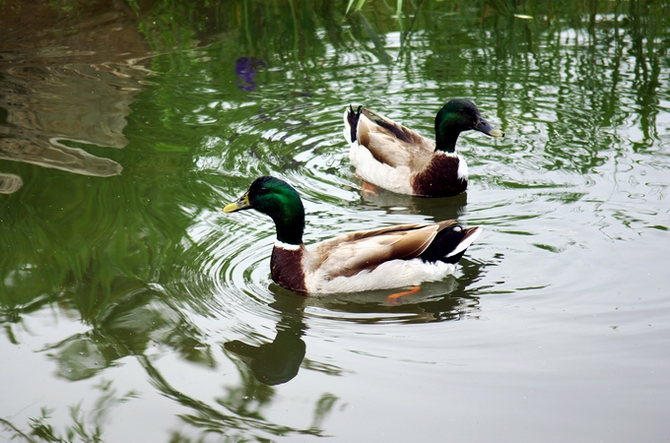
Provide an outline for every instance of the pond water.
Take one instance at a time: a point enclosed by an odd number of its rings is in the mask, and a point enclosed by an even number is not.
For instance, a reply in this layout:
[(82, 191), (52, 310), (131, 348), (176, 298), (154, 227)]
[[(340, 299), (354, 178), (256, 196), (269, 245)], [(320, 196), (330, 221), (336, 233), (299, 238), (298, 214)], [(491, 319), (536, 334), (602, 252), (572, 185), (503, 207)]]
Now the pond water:
[[(669, 441), (670, 433), (670, 309), (668, 260), (670, 217), (670, 9), (665, 2), (561, 2), (544, 6), (507, 1), (471, 3), (431, 0), (395, 4), (369, 1), (346, 15), (348, 1), (190, 2), (91, 2), (87, 7), (66, 1), (29, 5), (9, 1), (0, 5), (5, 38), (0, 43), (0, 347), (0, 438), (18, 441), (330, 441), (363, 442), (448, 441)], [(261, 175), (275, 175), (289, 181), (303, 197), (307, 213), (306, 244), (346, 232), (394, 224), (454, 218), (485, 230), (459, 263), (455, 274), (391, 305), (385, 299), (393, 291), (306, 298), (275, 286), (268, 275), (274, 228), (270, 219), (253, 211), (225, 215), (221, 210)], [(468, 193), (454, 198), (421, 199), (385, 192), (365, 193), (349, 164), (341, 123), (345, 106), (363, 104), (430, 137), (436, 110), (451, 97), (471, 98), (490, 122), (507, 134), (502, 140), (471, 132), (461, 135), (457, 149), (470, 168)]]

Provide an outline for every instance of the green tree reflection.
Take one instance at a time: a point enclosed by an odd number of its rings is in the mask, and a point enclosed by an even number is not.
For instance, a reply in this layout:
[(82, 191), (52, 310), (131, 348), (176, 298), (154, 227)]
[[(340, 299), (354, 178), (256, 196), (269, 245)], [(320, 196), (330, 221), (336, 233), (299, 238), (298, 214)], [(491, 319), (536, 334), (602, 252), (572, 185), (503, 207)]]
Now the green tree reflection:
[[(667, 78), (670, 8), (664, 1), (607, 2), (566, 0), (558, 2), (452, 1), (365, 2), (358, 11), (345, 16), (347, 1), (238, 0), (229, 2), (126, 2), (133, 13), (134, 37), (142, 36), (134, 64), (91, 81), (103, 105), (86, 99), (84, 109), (114, 110), (93, 123), (110, 122), (115, 142), (90, 144), (82, 137), (69, 137), (66, 148), (84, 150), (123, 167), (122, 174), (104, 178), (2, 160), (0, 179), (0, 323), (11, 346), (23, 345), (16, 331), (27, 327), (25, 320), (46, 307), (91, 328), (43, 346), (39, 351), (57, 366), (56, 377), (74, 382), (110, 375), (109, 369), (125, 358), (138, 360), (157, 392), (188, 409), (180, 418), (203, 434), (214, 433), (229, 439), (267, 441), (286, 434), (324, 436), (323, 423), (340, 399), (324, 391), (314, 406), (313, 426), (294, 428), (266, 420), (262, 410), (271, 406), (278, 388), (307, 370), (342, 377), (347, 369), (311, 360), (303, 338), (309, 324), (302, 309), (313, 303), (334, 320), (364, 323), (416, 323), (463, 319), (482, 310), (482, 276), (503, 257), (486, 262), (462, 260), (461, 275), (398, 306), (383, 305), (386, 294), (310, 300), (281, 297), (273, 286), (271, 309), (276, 316), (276, 336), (265, 342), (253, 337), (253, 326), (244, 329), (248, 336), (229, 335), (213, 346), (193, 317), (235, 316), (221, 307), (223, 270), (233, 260), (219, 238), (246, 234), (215, 215), (243, 181), (264, 173), (290, 173), (297, 179), (316, 173), (299, 155), (311, 158), (342, 154), (340, 110), (352, 100), (391, 107), (390, 112), (422, 117), (430, 130), (429, 102), (459, 95), (484, 100), (503, 128), (514, 126), (514, 140), (481, 152), (474, 140), (470, 158), (475, 166), (496, 165), (475, 179), (484, 186), (507, 188), (543, 188), (545, 182), (507, 178), (498, 168), (537, 168), (540, 176), (553, 172), (592, 175), (612, 156), (658, 149), (668, 137), (659, 131), (659, 118), (667, 104)], [(98, 415), (78, 405), (47, 405), (42, 413), (23, 426), (0, 419), (9, 435), (31, 441), (97, 441), (103, 437), (107, 411), (135, 398), (134, 393), (118, 394), (111, 383), (99, 385)], [(147, 355), (150, 344), (159, 344), (163, 352), (203, 367), (215, 368), (220, 345), (236, 366), (241, 381), (222, 390), (213, 405), (176, 389)], [(345, 202), (316, 190), (321, 201), (367, 208), (407, 207), (409, 211), (438, 219), (459, 217), (467, 204), (464, 196), (437, 206), (417, 199), (369, 198)], [(58, 66), (36, 71), (43, 81), (53, 77), (74, 86), (66, 91), (80, 93), (82, 83), (71, 80), (74, 66), (79, 74), (93, 76), (102, 64), (74, 65), (59, 57)], [(548, 201), (569, 202), (583, 199), (585, 194), (560, 183), (551, 187)], [(17, 106), (26, 96), (5, 86), (31, 83), (11, 80), (4, 65), (0, 92)], [(49, 413), (56, 408), (69, 408), (71, 422), (57, 424)], [(623, 142), (622, 127), (639, 127), (640, 136), (629, 145)], [(347, 182), (353, 176), (336, 162), (327, 172)], [(35, 88), (38, 102), (57, 104), (61, 100), (38, 100), (55, 92), (43, 85)], [(8, 126), (9, 106), (0, 105), (0, 125)], [(172, 441), (189, 441), (190, 437), (175, 432)], [(133, 77), (123, 82), (114, 81), (117, 74)], [(77, 36), (78, 30), (67, 28), (65, 34)], [(141, 84), (141, 90), (125, 90)]]

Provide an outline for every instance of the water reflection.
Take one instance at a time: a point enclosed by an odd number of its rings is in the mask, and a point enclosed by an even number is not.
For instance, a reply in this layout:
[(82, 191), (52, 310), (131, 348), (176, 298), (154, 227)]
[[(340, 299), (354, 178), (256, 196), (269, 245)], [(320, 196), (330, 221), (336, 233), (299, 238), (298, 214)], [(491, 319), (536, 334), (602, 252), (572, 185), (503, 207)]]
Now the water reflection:
[(256, 77), (258, 70), (267, 66), (264, 61), (253, 57), (241, 57), (235, 61), (235, 72), (238, 76), (238, 87), (243, 90), (248, 91), (253, 91), (256, 87)]
[[(119, 395), (113, 381), (104, 380), (93, 386), (92, 392), (97, 396), (91, 408), (87, 408), (81, 403), (69, 406), (71, 423), (64, 423), (64, 429), (61, 433), (52, 423), (52, 414), (53, 410), (46, 407), (42, 408), (39, 416), (32, 417), (29, 421), (30, 431), (23, 431), (16, 425), (9, 420), (0, 418), (0, 422), (12, 435), (11, 439), (20, 437), (31, 443), (38, 441), (53, 442), (59, 442), (81, 441), (96, 442), (103, 441), (103, 436), (110, 419), (110, 415), (115, 407), (137, 398), (137, 393), (130, 391)], [(82, 440), (73, 440), (75, 434)]]
[(0, 173), (0, 194), (10, 194), (15, 192), (23, 186), (23, 180), (17, 174)]
[[(82, 5), (73, 15), (70, 6), (54, 2), (27, 5), (10, 0), (2, 9), (2, 23), (6, 39), (0, 42), (0, 159), (36, 165), (94, 177), (108, 177), (120, 174), (123, 168), (118, 162), (101, 153), (101, 148), (123, 148), (129, 143), (123, 133), (131, 104), (142, 87), (147, 71), (140, 61), (149, 51), (136, 27), (132, 26), (128, 8), (119, 2), (106, 10), (99, 4)], [(6, 179), (0, 182), (0, 193), (12, 193), (18, 191), (20, 182), (15, 179), (9, 187)]]
[(90, 378), (124, 358), (130, 356), (144, 354), (152, 343), (162, 343), (185, 360), (207, 367), (215, 366), (214, 358), (199, 329), (180, 311), (162, 301), (162, 295), (151, 288), (138, 287), (130, 290), (112, 303), (99, 305), (95, 311), (80, 313), (90, 319), (92, 328), (88, 332), (75, 334), (47, 348), (50, 356), (58, 362), (57, 375), (72, 381)]
[[(437, 322), (448, 320), (458, 320), (475, 314), (480, 308), (479, 297), (475, 295), (477, 290), (485, 288), (476, 288), (477, 282), (483, 278), (485, 267), (491, 265), (461, 259), (461, 276), (457, 279), (451, 276), (439, 283), (424, 284), (418, 293), (403, 297), (393, 302), (388, 301), (389, 291), (309, 297), (300, 296), (274, 284), (270, 285), (275, 300), (269, 304), (279, 318), (276, 323), (274, 340), (250, 345), (246, 340), (257, 341), (251, 331), (247, 339), (224, 342), (224, 349), (242, 360), (246, 368), (240, 366), (240, 371), (248, 370), (258, 382), (272, 386), (285, 383), (297, 376), (306, 354), (306, 346), (303, 337), (308, 328), (307, 323), (311, 317), (363, 324), (415, 323)], [(342, 374), (341, 368), (316, 369), (332, 374)], [(315, 369), (321, 365), (308, 359), (310, 368)]]
[[(564, 306), (537, 290), (570, 282), (574, 257), (589, 261), (596, 276), (615, 250), (647, 235), (644, 228), (667, 231), (669, 102), (664, 57), (668, 49), (667, 6), (652, 2), (599, 2), (556, 4), (481, 2), (468, 9), (449, 1), (402, 2), (408, 22), (388, 16), (384, 2), (368, 2), (357, 16), (342, 21), (341, 4), (309, 1), (292, 11), (288, 3), (236, 2), (230, 7), (198, 11), (198, 2), (174, 5), (189, 12), (138, 13), (145, 33), (130, 40), (141, 43), (110, 64), (96, 57), (102, 51), (58, 44), (49, 51), (4, 51), (0, 66), (0, 156), (88, 175), (123, 174), (104, 181), (67, 174), (0, 173), (0, 193), (5, 193), (0, 234), (0, 321), (11, 349), (35, 347), (56, 372), (42, 377), (25, 356), (11, 365), (26, 368), (24, 382), (49, 392), (59, 381), (76, 393), (94, 377), (119, 376), (124, 360), (138, 361), (158, 394), (189, 410), (179, 420), (202, 433), (260, 440), (288, 434), (338, 435), (343, 428), (297, 428), (271, 421), (283, 389), (295, 388), (306, 374), (348, 375), (362, 368), (318, 362), (309, 355), (328, 355), (334, 344), (305, 340), (318, 321), (339, 328), (339, 344), (356, 349), (355, 337), (386, 324), (402, 329), (408, 323), (432, 323), (476, 317), (493, 303), (484, 296), (507, 291), (511, 298), (525, 286), (548, 297), (533, 297), (548, 312), (564, 312)], [(221, 202), (228, 201), (254, 176), (276, 173), (302, 186), (314, 211), (312, 241), (393, 217), (467, 218), (467, 224), (485, 224), (483, 238), (460, 263), (457, 275), (427, 286), (395, 305), (385, 303), (388, 292), (306, 300), (268, 285), (271, 226), (264, 222), (244, 227), (218, 217)], [(341, 137), (341, 110), (349, 101), (366, 101), (428, 132), (433, 102), (446, 96), (467, 96), (492, 109), (512, 137), (494, 145), (468, 140), (461, 149), (471, 168), (472, 191), (452, 199), (420, 199), (387, 193), (360, 194)], [(198, 377), (193, 368), (215, 373), (214, 399), (183, 391), (156, 356), (182, 363), (186, 377)], [(361, 379), (341, 376), (336, 392), (322, 394), (312, 409), (331, 412)], [(124, 60), (145, 52), (149, 46), (164, 52), (145, 63), (160, 74), (150, 86), (140, 62)], [(32, 320), (51, 308), (58, 321), (22, 335)], [(663, 249), (651, 249), (632, 254), (653, 271)], [(609, 311), (613, 299), (600, 304), (595, 296), (591, 306), (573, 305), (574, 312)], [(47, 420), (33, 413), (34, 422), (74, 430), (67, 418)], [(636, 289), (645, 296), (659, 291), (642, 279)], [(22, 405), (13, 398), (7, 401), (6, 418)], [(506, 342), (493, 334), (483, 353)], [(163, 429), (175, 421), (172, 409), (160, 418)], [(602, 283), (602, 288), (621, 298), (623, 289)], [(259, 338), (264, 327), (275, 328), (274, 337)], [(352, 413), (341, 422), (366, 424)], [(64, 401), (46, 407), (65, 410), (73, 404)], [(407, 349), (399, 346), (390, 357), (399, 359)], [(214, 318), (221, 323), (209, 329), (201, 324)], [(575, 294), (591, 287), (573, 282)], [(204, 440), (175, 434), (175, 441)], [(449, 386), (440, 381), (434, 391), (443, 393)], [(220, 369), (225, 363), (233, 368), (232, 376)], [(147, 410), (152, 400), (138, 399)], [(505, 272), (494, 269), (505, 259)], [(419, 340), (424, 327), (413, 327)], [(436, 363), (449, 359), (436, 353)]]
[(251, 345), (239, 340), (229, 341), (224, 344), (225, 349), (241, 358), (251, 371), (254, 377), (263, 384), (274, 385), (285, 383), (296, 376), (306, 353), (306, 345), (302, 338), (307, 328), (304, 322), (304, 298), (293, 294), (280, 294), (275, 295), (275, 301), (269, 305), (279, 314), (280, 318), (276, 326), (276, 335), (273, 341), (256, 345)]
[(387, 212), (417, 214), (422, 214), (428, 216), (435, 222), (452, 219), (457, 220), (466, 212), (467, 200), (467, 192), (465, 192), (453, 197), (435, 198), (422, 198), (399, 194), (365, 183), (360, 191), (361, 195), (360, 201), (355, 203), (357, 205), (362, 205), (369, 208), (378, 208), (386, 210)]
[[(57, 376), (72, 381), (80, 381), (102, 374), (103, 369), (118, 365), (123, 359), (132, 358), (137, 360), (156, 389), (164, 396), (187, 408), (190, 412), (181, 414), (182, 421), (205, 434), (213, 432), (228, 435), (254, 435), (260, 438), (290, 434), (323, 435), (321, 428), (314, 425), (304, 429), (278, 424), (264, 418), (262, 411), (273, 402), (276, 392), (271, 386), (286, 382), (296, 375), (305, 355), (305, 343), (301, 338), (306, 328), (303, 319), (303, 297), (279, 297), (271, 306), (280, 313), (275, 341), (255, 347), (239, 341), (229, 341), (222, 344), (227, 351), (242, 356), (249, 361), (249, 369), (244, 365), (239, 366), (239, 382), (230, 384), (233, 377), (227, 375), (224, 379), (227, 383), (220, 393), (215, 394), (213, 403), (180, 389), (176, 388), (156, 363), (155, 344), (168, 348), (183, 360), (207, 368), (216, 368), (221, 362), (216, 362), (213, 351), (200, 330), (181, 310), (165, 302), (161, 293), (150, 288), (137, 288), (118, 301), (103, 305), (92, 320), (92, 328), (88, 332), (75, 334), (43, 350), (58, 363)], [(116, 404), (136, 397), (131, 393), (120, 396), (108, 385), (99, 402), (101, 408), (96, 415), (72, 414), (73, 424), (61, 424), (66, 430), (80, 424), (84, 430), (94, 429), (101, 435), (108, 424), (107, 411)], [(319, 422), (336, 403), (336, 398), (326, 393), (315, 404), (315, 422)], [(52, 427), (50, 415), (30, 419), (31, 429), (48, 429), (51, 435), (59, 436), (58, 429)], [(0, 419), (2, 423), (13, 429), (16, 435), (26, 435), (19, 427), (6, 420)]]
[(50, 48), (52, 49), (2, 54), (0, 58), (0, 104), (5, 116), (0, 125), (0, 159), (33, 164), (89, 176), (106, 177), (120, 174), (123, 168), (118, 162), (89, 153), (78, 146), (122, 148), (128, 144), (123, 132), (134, 96), (141, 90), (140, 82), (147, 75), (145, 70), (136, 68), (131, 64), (92, 63), (88, 64), (83, 61), (92, 57), (90, 53), (77, 52), (66, 48)]
[[(311, 427), (307, 429), (301, 429), (274, 423), (264, 418), (261, 409), (271, 403), (275, 393), (272, 387), (259, 383), (254, 383), (253, 379), (242, 377), (243, 382), (239, 386), (231, 387), (216, 397), (216, 403), (212, 405), (189, 395), (175, 388), (171, 384), (152, 363), (150, 359), (142, 355), (137, 358), (150, 378), (155, 387), (166, 397), (185, 407), (192, 412), (180, 415), (183, 421), (199, 430), (204, 435), (210, 433), (228, 436), (232, 439), (252, 436), (260, 440), (266, 439), (268, 435), (277, 436), (292, 434), (303, 434), (319, 436), (323, 435), (323, 431), (317, 427)], [(182, 436), (179, 441), (189, 441), (186, 437)]]

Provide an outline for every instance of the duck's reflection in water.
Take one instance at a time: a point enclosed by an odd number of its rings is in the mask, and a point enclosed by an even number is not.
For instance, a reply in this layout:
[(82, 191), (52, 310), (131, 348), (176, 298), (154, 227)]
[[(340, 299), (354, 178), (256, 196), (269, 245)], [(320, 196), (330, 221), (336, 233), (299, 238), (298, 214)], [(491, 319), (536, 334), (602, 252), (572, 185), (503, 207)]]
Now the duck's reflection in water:
[(403, 213), (428, 215), (435, 221), (450, 220), (448, 219), (458, 220), (461, 215), (465, 212), (467, 204), (467, 192), (451, 197), (440, 197), (436, 198), (426, 197), (421, 197), (399, 194), (369, 184), (359, 179), (359, 183), (362, 183), (360, 192), (361, 196), (360, 201), (356, 202), (357, 205), (362, 204), (366, 207), (382, 209), (390, 213)]
[(280, 315), (276, 327), (276, 337), (270, 342), (252, 345), (240, 340), (235, 340), (224, 343), (224, 349), (239, 358), (249, 369), (256, 380), (267, 385), (276, 385), (285, 383), (296, 377), (306, 354), (306, 345), (303, 339), (309, 319), (316, 318), (364, 324), (423, 323), (459, 320), (476, 314), (481, 309), (476, 284), (481, 277), (487, 264), (464, 259), (459, 262), (460, 278), (450, 276), (440, 282), (423, 284), (417, 292), (389, 303), (388, 297), (393, 291), (378, 291), (374, 292), (307, 297), (295, 294), (274, 284), (269, 285), (276, 299), (270, 305)]
[(283, 294), (278, 294), (275, 301), (270, 305), (281, 315), (276, 327), (277, 333), (273, 341), (255, 346), (236, 340), (224, 343), (224, 349), (236, 355), (247, 364), (256, 379), (262, 383), (269, 385), (276, 385), (288, 382), (296, 376), (306, 353), (306, 345), (302, 338), (306, 328), (303, 318), (304, 299), (301, 297), (280, 289)]

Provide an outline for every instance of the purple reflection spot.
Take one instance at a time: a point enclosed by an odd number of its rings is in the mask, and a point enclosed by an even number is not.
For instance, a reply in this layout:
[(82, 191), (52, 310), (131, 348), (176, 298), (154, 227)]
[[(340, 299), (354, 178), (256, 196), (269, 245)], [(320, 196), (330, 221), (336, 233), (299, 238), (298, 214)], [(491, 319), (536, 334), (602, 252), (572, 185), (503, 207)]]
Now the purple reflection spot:
[(262, 60), (257, 59), (253, 57), (242, 57), (236, 60), (235, 69), (235, 73), (239, 76), (237, 83), (240, 89), (248, 91), (252, 91), (256, 86), (255, 79), (258, 69), (266, 67), (266, 63)]

